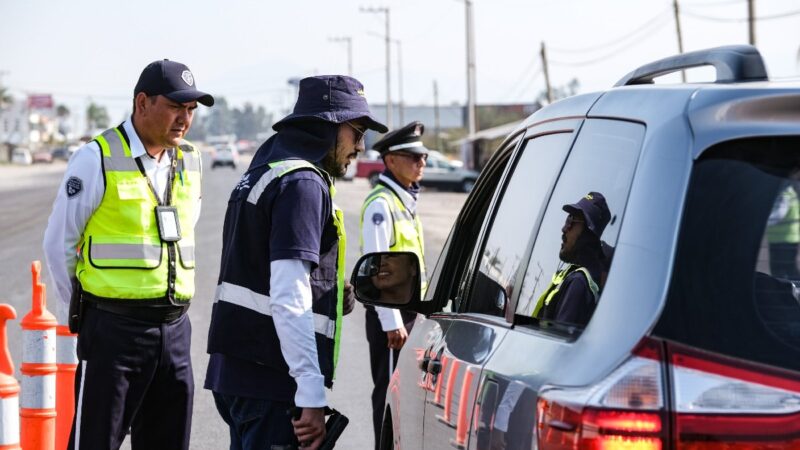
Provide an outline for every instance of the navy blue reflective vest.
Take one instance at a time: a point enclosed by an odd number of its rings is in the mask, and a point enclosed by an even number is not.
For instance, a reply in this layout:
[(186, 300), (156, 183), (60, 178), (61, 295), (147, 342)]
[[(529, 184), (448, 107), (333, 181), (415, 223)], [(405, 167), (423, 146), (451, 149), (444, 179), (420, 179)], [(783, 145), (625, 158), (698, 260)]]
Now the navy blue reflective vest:
[[(287, 373), (289, 369), (281, 352), (279, 340), (269, 308), (269, 243), (271, 226), (280, 226), (280, 219), (272, 217), (267, 192), (277, 184), (281, 175), (300, 170), (310, 170), (318, 173), (332, 190), (328, 176), (322, 171), (303, 160), (284, 160), (248, 170), (232, 193), (226, 214), (223, 235), (223, 248), (220, 271), (209, 331), (207, 351), (235, 357)], [(337, 284), (340, 232), (335, 215), (336, 208), (330, 201), (330, 218), (323, 229), (318, 266), (310, 273), (316, 341), (319, 365), (327, 387), (331, 388), (336, 364), (337, 342), (341, 324), (341, 286)]]

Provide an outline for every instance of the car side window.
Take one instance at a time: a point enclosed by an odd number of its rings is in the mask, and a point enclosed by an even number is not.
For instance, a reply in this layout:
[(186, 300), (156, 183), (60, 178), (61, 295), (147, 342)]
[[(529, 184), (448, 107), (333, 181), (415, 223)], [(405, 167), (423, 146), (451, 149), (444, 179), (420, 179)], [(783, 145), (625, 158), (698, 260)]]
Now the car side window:
[(525, 142), (495, 210), (494, 217), (486, 236), (485, 243), (478, 258), (478, 267), (469, 295), (466, 312), (503, 316), (514, 286), (516, 274), (534, 230), (535, 225), (553, 182), (557, 177), (574, 136), (571, 131), (540, 136)]
[(497, 156), (491, 160), (487, 166), (482, 169), (480, 177), (474, 189), (465, 203), (443, 247), (435, 267), (430, 277), (427, 291), (423, 300), (430, 312), (449, 312), (458, 311), (460, 307), (460, 299), (458, 295), (461, 284), (462, 275), (470, 260), (470, 255), (473, 254), (477, 239), (492, 201), (497, 195), (502, 177), (506, 170), (512, 153), (518, 147), (520, 140), (516, 138), (497, 150)]
[(526, 269), (515, 310), (516, 322), (538, 324), (561, 323), (571, 330), (583, 328), (588, 322), (600, 297), (611, 263), (645, 130), (644, 126), (638, 123), (601, 119), (586, 120), (582, 127), (547, 206)]

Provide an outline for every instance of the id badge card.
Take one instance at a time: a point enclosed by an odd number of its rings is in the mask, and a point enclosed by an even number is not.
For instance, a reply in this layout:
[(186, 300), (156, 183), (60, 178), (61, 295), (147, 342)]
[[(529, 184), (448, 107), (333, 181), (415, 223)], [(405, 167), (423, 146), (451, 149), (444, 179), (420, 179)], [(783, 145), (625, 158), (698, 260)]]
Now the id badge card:
[(155, 209), (155, 213), (161, 240), (165, 242), (175, 242), (181, 240), (180, 228), (177, 208), (173, 206), (157, 206)]

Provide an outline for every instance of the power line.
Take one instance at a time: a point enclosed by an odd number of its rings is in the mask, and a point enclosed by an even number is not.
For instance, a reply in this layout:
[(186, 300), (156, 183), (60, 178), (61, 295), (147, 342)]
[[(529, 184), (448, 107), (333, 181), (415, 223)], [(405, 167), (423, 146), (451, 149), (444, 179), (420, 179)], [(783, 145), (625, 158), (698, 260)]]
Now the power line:
[(528, 82), (527, 79), (530, 77), (531, 73), (541, 73), (541, 66), (538, 66), (536, 59), (532, 58), (527, 66), (523, 70), (517, 78), (514, 83), (510, 85), (510, 89), (500, 98), (514, 98), (518, 97), (518, 92), (520, 91), (520, 87), (523, 83), (523, 81)]
[(735, 4), (740, 4), (745, 2), (748, 0), (721, 0), (717, 1), (713, 1), (692, 3), (682, 3), (681, 6), (684, 7), (712, 7), (728, 5)]
[(628, 39), (645, 30), (659, 20), (669, 16), (669, 12), (671, 11), (671, 7), (668, 7), (657, 14), (639, 27), (624, 35), (613, 40), (606, 42), (606, 43), (578, 49), (571, 49), (547, 46), (549, 50), (564, 53), (587, 53), (606, 48), (617, 44)]
[[(603, 61), (619, 53), (643, 42), (653, 37), (655, 33), (651, 33), (642, 39), (636, 40), (624, 46), (615, 49), (599, 57), (581, 61), (570, 62), (566, 61), (561, 61), (549, 59), (549, 62), (557, 65), (577, 67), (595, 64)], [(661, 28), (671, 21), (669, 20), (665, 20), (650, 31), (655, 31)]]
[[(732, 22), (738, 23), (747, 22), (749, 18), (723, 18), (704, 15), (682, 10), (681, 14), (694, 18), (704, 20), (717, 22), (734, 23)], [(800, 10), (796, 10), (783, 13), (762, 16), (754, 18), (755, 21), (762, 21), (786, 18), (800, 15)]]

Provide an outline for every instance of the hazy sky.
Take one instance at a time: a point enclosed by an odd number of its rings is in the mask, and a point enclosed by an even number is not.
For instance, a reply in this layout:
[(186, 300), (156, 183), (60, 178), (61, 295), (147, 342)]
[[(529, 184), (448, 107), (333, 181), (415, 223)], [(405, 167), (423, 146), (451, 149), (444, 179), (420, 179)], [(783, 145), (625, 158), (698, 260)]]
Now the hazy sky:
[[(287, 79), (315, 74), (347, 73), (346, 45), (328, 41), (335, 36), (352, 36), (354, 76), (364, 82), (369, 102), (385, 102), (384, 15), (359, 12), (359, 6), (389, 6), (392, 39), (401, 40), (404, 77), (404, 100), (407, 105), (432, 104), (432, 81), (438, 80), (440, 103), (465, 102), (465, 20), (463, 0), (296, 0), (282, 1), (140, 0), (136, 1), (94, 0), (0, 0), (0, 68), (3, 83), (21, 98), (25, 93), (51, 93), (74, 111), (84, 111), (89, 98), (108, 107), (115, 122), (130, 108), (132, 90), (143, 67), (153, 60), (167, 58), (184, 62), (191, 68), (200, 89), (228, 99), (234, 106), (249, 101), (281, 115), (293, 100)], [(474, 0), (478, 103), (532, 102), (544, 87), (539, 54), (541, 41), (548, 43), (551, 83), (558, 87), (577, 77), (581, 93), (611, 87), (621, 76), (645, 63), (678, 52), (671, 0)], [(756, 0), (757, 43), (772, 78), (797, 77), (800, 42), (800, 0)], [(688, 51), (719, 45), (747, 43), (747, 0), (681, 0), (684, 49)], [(397, 46), (393, 46), (392, 100), (397, 100)]]

